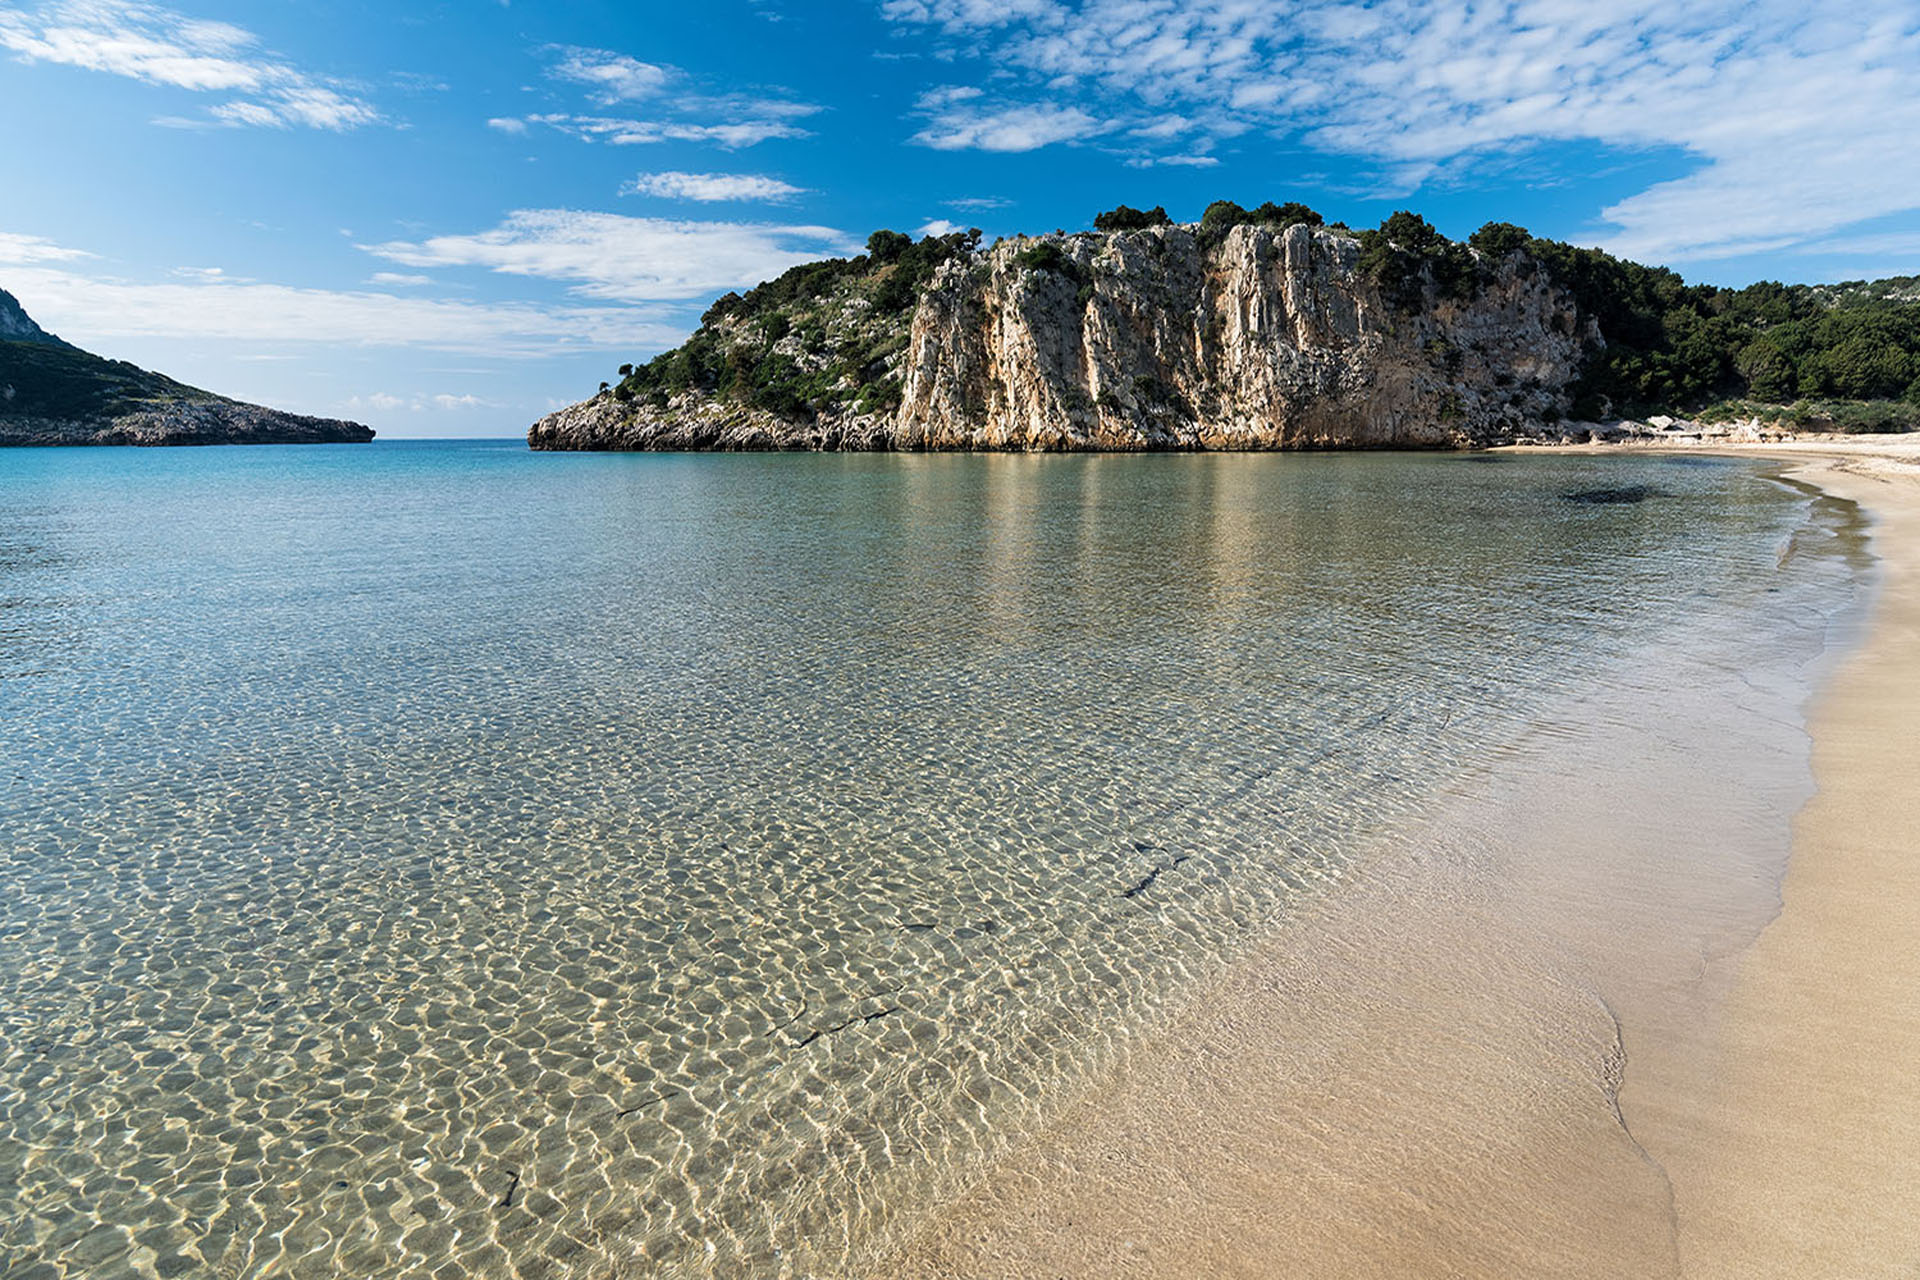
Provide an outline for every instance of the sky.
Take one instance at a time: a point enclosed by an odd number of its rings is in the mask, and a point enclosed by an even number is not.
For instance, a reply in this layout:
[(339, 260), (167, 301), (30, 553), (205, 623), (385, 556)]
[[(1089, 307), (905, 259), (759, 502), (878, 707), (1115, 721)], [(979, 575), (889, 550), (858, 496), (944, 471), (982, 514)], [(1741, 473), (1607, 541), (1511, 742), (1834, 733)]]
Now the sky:
[(1095, 213), (1123, 202), (1194, 220), (1212, 199), (1300, 201), (1358, 228), (1410, 207), (1456, 238), (1496, 219), (1726, 285), (1920, 274), (1920, 5), (1914, 1), (1428, 0), (703, 0), (699, 3), (361, 0), (0, 1), (0, 281), (41, 324), (78, 345), (244, 400), (369, 423), (386, 436), (508, 436), (684, 337), (713, 298), (815, 257), (856, 252), (876, 227), (928, 234), (976, 226), (992, 236), (1088, 227)]

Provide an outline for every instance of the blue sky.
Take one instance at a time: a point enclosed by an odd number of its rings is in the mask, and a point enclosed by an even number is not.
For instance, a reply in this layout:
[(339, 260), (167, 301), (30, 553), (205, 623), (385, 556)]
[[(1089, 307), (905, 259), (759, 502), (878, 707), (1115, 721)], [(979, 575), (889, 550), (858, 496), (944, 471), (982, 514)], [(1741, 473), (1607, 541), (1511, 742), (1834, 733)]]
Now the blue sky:
[(703, 0), (703, 4), (293, 0), (277, 3), (0, 0), (0, 279), (43, 324), (78, 344), (247, 400), (367, 421), (388, 436), (520, 435), (535, 416), (589, 392), (619, 364), (675, 344), (714, 296), (818, 255), (853, 251), (873, 228), (982, 227), (989, 235), (1077, 228), (1120, 201), (1194, 218), (1211, 198), (1300, 200), (1358, 227), (1409, 206), (1457, 237), (1494, 218), (1727, 284), (1920, 274), (1920, 7), (1909, 0), (1798, 4), (1282, 0)]

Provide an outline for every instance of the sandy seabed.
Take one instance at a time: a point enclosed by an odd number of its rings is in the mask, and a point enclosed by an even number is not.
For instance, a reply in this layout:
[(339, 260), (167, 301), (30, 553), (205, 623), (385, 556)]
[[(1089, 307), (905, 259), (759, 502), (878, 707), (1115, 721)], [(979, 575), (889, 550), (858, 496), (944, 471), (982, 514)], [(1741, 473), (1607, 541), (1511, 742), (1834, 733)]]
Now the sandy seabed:
[(897, 1277), (1219, 1276), (1910, 1277), (1920, 1273), (1920, 442), (1890, 438), (1742, 449), (1790, 460), (1785, 475), (1864, 509), (1880, 573), (1869, 625), (1810, 708), (1812, 786), (1808, 786), (1802, 688), (1705, 665), (1658, 691), (1667, 714), (1647, 724), (1649, 687), (1591, 694), (1575, 715), (1517, 748), (1511, 767), (1461, 791), (1427, 822), (1383, 842), (1352, 880), (1228, 969), (1055, 1128), (1020, 1147), (966, 1195), (937, 1212), (877, 1273)]

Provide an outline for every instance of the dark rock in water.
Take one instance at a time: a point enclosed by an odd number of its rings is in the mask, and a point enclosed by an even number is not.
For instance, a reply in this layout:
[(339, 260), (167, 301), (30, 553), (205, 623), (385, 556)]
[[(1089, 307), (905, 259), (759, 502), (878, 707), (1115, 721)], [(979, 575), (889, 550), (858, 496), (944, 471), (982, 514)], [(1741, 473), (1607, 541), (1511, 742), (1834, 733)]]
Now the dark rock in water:
[(0, 289), (0, 446), (256, 444), (281, 443), (361, 443), (373, 439), (374, 431), (358, 423), (300, 415), (228, 399), (124, 362), (109, 360), (78, 349), (39, 328), (6, 291)]
[(1636, 504), (1652, 497), (1661, 496), (1659, 491), (1648, 485), (1632, 485), (1617, 487), (1600, 487), (1569, 491), (1561, 495), (1565, 501), (1592, 505)]

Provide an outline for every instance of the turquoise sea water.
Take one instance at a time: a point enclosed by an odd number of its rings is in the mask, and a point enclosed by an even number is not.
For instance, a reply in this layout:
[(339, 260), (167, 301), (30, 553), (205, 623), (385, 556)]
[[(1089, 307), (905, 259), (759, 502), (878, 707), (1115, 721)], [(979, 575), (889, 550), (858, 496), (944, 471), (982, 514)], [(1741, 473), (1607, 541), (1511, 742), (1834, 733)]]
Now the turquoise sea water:
[(1018, 1134), (1044, 1122), (1189, 982), (1338, 878), (1361, 839), (1497, 756), (1574, 685), (1673, 645), (1739, 646), (1747, 633), (1817, 644), (1857, 571), (1828, 550), (1835, 512), (1750, 464), (1700, 459), (1428, 456), (971, 457), (533, 455), (514, 442), (265, 449), (0, 453), (0, 1266), (7, 1277), (843, 1275)]

